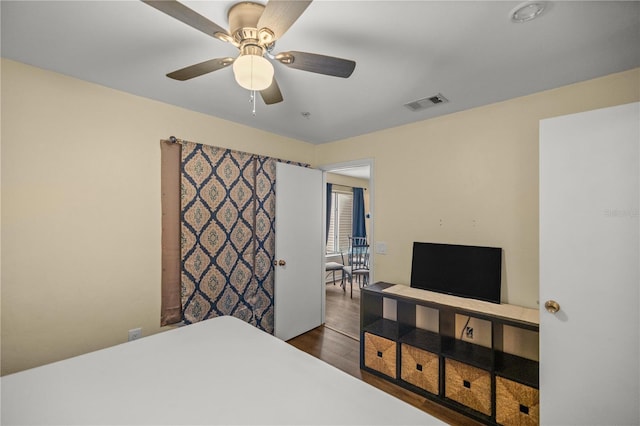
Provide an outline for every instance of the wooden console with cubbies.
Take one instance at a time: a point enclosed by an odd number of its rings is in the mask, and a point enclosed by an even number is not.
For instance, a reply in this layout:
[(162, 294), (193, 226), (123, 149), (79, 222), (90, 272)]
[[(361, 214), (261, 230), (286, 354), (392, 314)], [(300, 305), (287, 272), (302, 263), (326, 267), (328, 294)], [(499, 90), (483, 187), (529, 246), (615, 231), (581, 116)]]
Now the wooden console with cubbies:
[[(362, 369), (377, 375), (416, 393), (454, 409), (486, 424), (515, 425), (539, 425), (539, 361), (518, 354), (508, 353), (507, 348), (513, 352), (513, 342), (506, 346), (504, 335), (507, 329), (524, 330), (537, 340), (539, 329), (539, 310), (504, 304), (497, 304), (442, 294), (400, 285), (379, 282), (361, 289), (361, 339), (360, 364)], [(484, 346), (456, 338), (456, 315), (482, 320), (490, 325), (490, 345)], [(419, 326), (416, 317), (417, 310), (431, 309), (437, 316), (429, 330)]]

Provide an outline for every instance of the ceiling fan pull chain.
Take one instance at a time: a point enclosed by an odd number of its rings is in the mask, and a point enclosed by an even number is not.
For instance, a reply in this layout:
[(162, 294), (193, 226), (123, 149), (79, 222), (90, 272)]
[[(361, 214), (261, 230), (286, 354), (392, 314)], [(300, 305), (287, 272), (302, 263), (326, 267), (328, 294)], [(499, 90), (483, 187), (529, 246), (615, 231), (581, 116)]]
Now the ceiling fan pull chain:
[(256, 114), (256, 92), (253, 90), (251, 91), (250, 102), (252, 102), (252, 114), (255, 118)]

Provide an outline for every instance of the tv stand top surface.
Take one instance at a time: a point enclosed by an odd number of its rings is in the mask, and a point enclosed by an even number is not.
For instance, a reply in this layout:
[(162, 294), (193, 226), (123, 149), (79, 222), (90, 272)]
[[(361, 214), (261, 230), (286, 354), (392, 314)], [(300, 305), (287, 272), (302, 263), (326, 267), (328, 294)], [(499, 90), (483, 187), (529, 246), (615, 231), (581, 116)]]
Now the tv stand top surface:
[(474, 313), (502, 318), (506, 320), (525, 324), (536, 328), (539, 327), (539, 310), (508, 304), (498, 304), (467, 298), (455, 296), (419, 289), (404, 285), (397, 285), (386, 283), (377, 283), (371, 286), (385, 295), (403, 297), (438, 305), (441, 307), (449, 307), (465, 311), (469, 313)]

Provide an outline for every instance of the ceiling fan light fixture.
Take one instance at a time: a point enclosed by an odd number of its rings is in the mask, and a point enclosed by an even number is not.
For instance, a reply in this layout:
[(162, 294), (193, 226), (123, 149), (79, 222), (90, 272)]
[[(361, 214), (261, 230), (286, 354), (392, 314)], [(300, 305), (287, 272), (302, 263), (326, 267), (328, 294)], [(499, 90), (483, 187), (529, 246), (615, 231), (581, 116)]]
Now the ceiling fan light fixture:
[(290, 68), (336, 77), (348, 78), (355, 69), (355, 61), (329, 56), (296, 51), (273, 54), (276, 41), (283, 36), (314, 0), (285, 1), (281, 0), (240, 0), (228, 9), (228, 31), (179, 1), (141, 0), (146, 4), (195, 29), (220, 40), (231, 44), (240, 50), (240, 54), (235, 58), (216, 58), (188, 66), (167, 74), (168, 78), (180, 81), (187, 80), (225, 68), (232, 64), (235, 80), (242, 87), (250, 91), (255, 112), (256, 91), (260, 92), (262, 99), (267, 106), (284, 101), (274, 75), (274, 68), (271, 61), (277, 61)]
[(251, 54), (243, 54), (236, 59), (233, 64), (234, 75), (237, 83), (242, 87), (248, 90), (257, 91), (261, 91), (267, 89), (273, 81), (274, 71), (273, 65), (265, 58), (259, 55)]

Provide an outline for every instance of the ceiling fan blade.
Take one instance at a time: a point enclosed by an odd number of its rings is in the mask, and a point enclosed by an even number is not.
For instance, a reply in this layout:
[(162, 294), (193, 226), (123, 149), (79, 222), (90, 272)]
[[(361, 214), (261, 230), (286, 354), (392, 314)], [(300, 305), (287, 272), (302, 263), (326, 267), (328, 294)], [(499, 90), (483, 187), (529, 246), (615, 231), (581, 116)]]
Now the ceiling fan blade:
[(275, 59), (291, 68), (332, 76), (347, 78), (351, 75), (355, 68), (356, 63), (351, 60), (344, 59), (322, 55), (303, 52), (292, 51), (288, 52), (283, 52), (276, 55)]
[(230, 65), (234, 62), (234, 58), (226, 57), (228, 58), (219, 58), (210, 60), (195, 64), (167, 74), (167, 77), (177, 80), (183, 81), (209, 73), (226, 67)]
[(304, 1), (280, 0), (270, 0), (266, 5), (257, 25), (257, 29), (268, 28), (274, 33), (274, 40), (280, 38), (302, 14), (313, 0)]
[[(210, 36), (226, 41), (231, 38), (228, 32), (224, 29), (176, 0), (140, 0), (145, 3), (166, 14)], [(216, 36), (216, 33), (227, 37), (227, 39)]]
[(284, 101), (278, 85), (274, 77), (271, 85), (267, 89), (260, 91), (261, 96), (266, 105), (270, 105)]

